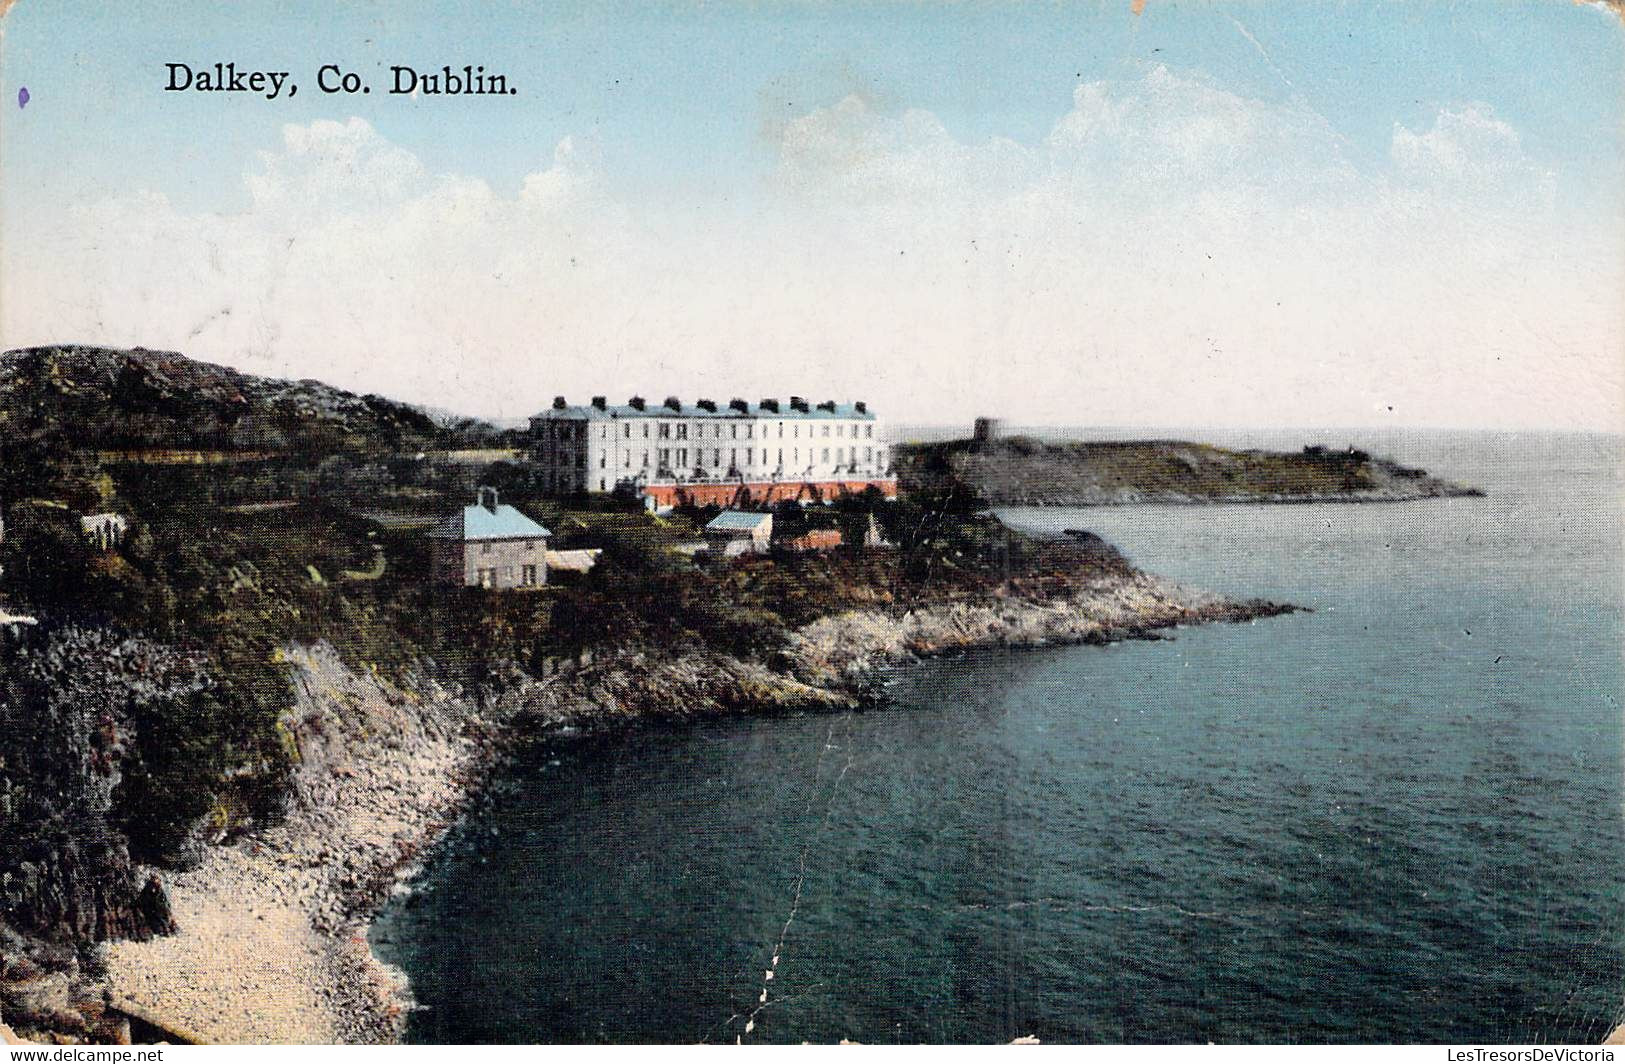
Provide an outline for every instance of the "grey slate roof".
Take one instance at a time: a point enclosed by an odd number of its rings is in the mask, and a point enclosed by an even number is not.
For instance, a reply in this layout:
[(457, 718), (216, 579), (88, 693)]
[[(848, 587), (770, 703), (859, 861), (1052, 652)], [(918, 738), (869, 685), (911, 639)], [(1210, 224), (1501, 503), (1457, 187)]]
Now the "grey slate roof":
[(469, 505), (441, 520), (430, 533), (431, 538), (458, 539), (465, 541), (484, 540), (545, 538), (551, 535), (549, 531), (510, 505), (498, 504), (494, 511), (480, 505)]
[(724, 510), (705, 526), (707, 531), (753, 531), (772, 515), (764, 513), (755, 513), (731, 510)]
[(874, 421), (876, 416), (871, 409), (859, 413), (854, 403), (837, 403), (833, 412), (813, 405), (806, 411), (792, 409), (787, 401), (780, 404), (780, 409), (776, 411), (763, 407), (758, 403), (747, 403), (745, 412), (718, 402), (714, 412), (685, 401), (680, 411), (675, 411), (656, 401), (651, 401), (641, 410), (630, 405), (609, 405), (604, 408), (588, 405), (568, 405), (562, 408), (549, 408), (533, 415), (533, 419), (593, 420), (608, 419), (679, 418), (737, 420), (741, 419), (826, 420), (834, 419)]

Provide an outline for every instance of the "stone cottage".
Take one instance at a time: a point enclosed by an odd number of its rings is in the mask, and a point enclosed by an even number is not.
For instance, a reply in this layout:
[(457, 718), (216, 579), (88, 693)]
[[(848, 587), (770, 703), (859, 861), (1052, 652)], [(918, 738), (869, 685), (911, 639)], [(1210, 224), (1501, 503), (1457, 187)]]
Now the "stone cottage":
[(547, 578), (547, 544), (549, 531), (510, 505), (500, 504), (496, 488), (479, 486), (476, 505), (467, 506), (443, 519), (432, 531), (431, 575), (435, 584), (502, 589), (544, 586)]

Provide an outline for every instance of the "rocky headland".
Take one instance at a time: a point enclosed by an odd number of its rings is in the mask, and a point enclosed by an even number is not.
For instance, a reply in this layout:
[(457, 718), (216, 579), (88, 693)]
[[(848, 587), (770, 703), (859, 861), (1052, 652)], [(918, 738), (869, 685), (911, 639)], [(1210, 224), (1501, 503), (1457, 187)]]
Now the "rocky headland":
[(1233, 503), (1378, 503), (1484, 494), (1479, 490), (1351, 447), (1336, 449), (1311, 445), (1297, 452), (1225, 449), (1206, 444), (1171, 440), (1045, 442), (1026, 437), (904, 445), (897, 448), (901, 482), (913, 491), (958, 488), (996, 505), (1029, 506), (1207, 505)]

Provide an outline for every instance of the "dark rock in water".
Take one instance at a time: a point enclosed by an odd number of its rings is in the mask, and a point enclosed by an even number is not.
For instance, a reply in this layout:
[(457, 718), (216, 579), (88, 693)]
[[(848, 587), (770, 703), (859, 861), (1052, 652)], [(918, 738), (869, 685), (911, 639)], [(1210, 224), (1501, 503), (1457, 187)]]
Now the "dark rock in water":
[(136, 899), (134, 907), (135, 913), (151, 934), (169, 934), (177, 930), (168, 897), (161, 882), (156, 875), (149, 875), (145, 885)]

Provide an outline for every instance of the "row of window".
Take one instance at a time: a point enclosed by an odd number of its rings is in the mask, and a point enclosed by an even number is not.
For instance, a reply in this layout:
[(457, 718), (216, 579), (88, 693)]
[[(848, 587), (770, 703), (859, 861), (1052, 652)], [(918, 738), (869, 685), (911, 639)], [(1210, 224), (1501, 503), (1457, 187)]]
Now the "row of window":
[[(495, 567), (477, 568), (476, 573), (476, 582), (480, 587), (488, 589), (500, 585), (512, 585), (514, 569), (511, 565), (499, 568)], [(528, 564), (520, 567), (519, 586), (528, 587), (540, 586), (538, 566)]]
[[(833, 449), (833, 462), (838, 465), (859, 462), (858, 447), (837, 447)], [(659, 448), (658, 453), (659, 465), (664, 468), (672, 468), (673, 448)], [(690, 448), (675, 448), (676, 463), (680, 468), (688, 465)], [(729, 448), (728, 453), (729, 468), (738, 468), (740, 460), (739, 448)], [(712, 448), (710, 465), (720, 469), (723, 465), (721, 448)], [(870, 463), (875, 460), (876, 448), (865, 446), (862, 450), (861, 462)], [(824, 447), (817, 449), (817, 460), (827, 463), (831, 461), (832, 448)], [(704, 464), (706, 449), (697, 447), (693, 452), (696, 463)], [(790, 448), (792, 465), (801, 462), (801, 447)], [(783, 469), (785, 462), (785, 448), (777, 448), (777, 466)], [(646, 450), (641, 453), (641, 468), (650, 468), (650, 452)], [(628, 451), (623, 454), (623, 468), (632, 468), (632, 452)], [(769, 448), (761, 450), (760, 466), (769, 464)], [(752, 464), (755, 449), (747, 449), (744, 454), (745, 464)], [(808, 461), (814, 461), (815, 448), (807, 448)], [(600, 468), (607, 468), (607, 456), (600, 455)]]
[[(524, 540), (522, 549), (527, 552), (534, 552), (536, 548), (536, 540)], [(492, 552), (493, 548), (493, 543), (489, 541), (481, 542), (481, 554), (488, 554)]]
[[(689, 438), (689, 422), (656, 422), (657, 438), (685, 440)], [(843, 422), (834, 424), (834, 435), (839, 438), (845, 438), (849, 427), (851, 438), (873, 438), (874, 424), (852, 425)], [(818, 426), (808, 425), (807, 438), (814, 438), (814, 427), (819, 428), (823, 437), (830, 437), (832, 426), (826, 423)], [(743, 439), (755, 439), (756, 422), (745, 422)], [(728, 423), (728, 438), (740, 439), (740, 423)], [(723, 424), (719, 422), (711, 424), (713, 438), (723, 438)], [(801, 424), (792, 422), (790, 439), (801, 438)], [(629, 439), (633, 437), (632, 422), (624, 422), (623, 427), (623, 438)], [(695, 425), (694, 439), (704, 438), (706, 425), (702, 423)], [(785, 438), (785, 421), (777, 424), (777, 439)], [(650, 438), (650, 424), (644, 421), (641, 426), (643, 438)], [(600, 425), (600, 439), (608, 439), (609, 425)], [(770, 439), (769, 426), (763, 423), (760, 438)]]

